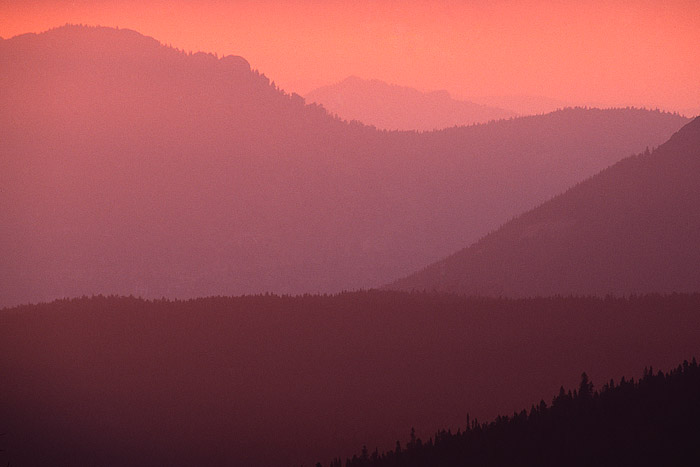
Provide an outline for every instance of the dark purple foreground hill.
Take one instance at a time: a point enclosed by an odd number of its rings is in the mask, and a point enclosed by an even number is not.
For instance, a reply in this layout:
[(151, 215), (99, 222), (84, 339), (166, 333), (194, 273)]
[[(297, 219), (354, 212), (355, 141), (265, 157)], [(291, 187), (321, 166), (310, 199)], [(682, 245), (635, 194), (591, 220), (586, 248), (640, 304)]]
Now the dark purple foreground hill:
[(468, 414), (483, 421), (527, 407), (564, 386), (573, 387), (584, 369), (598, 386), (620, 375), (639, 375), (647, 365), (665, 369), (700, 352), (700, 295), (649, 296), (626, 299), (558, 298), (523, 300), (470, 299), (450, 296), (393, 292), (364, 292), (330, 296), (209, 298), (185, 302), (148, 302), (131, 298), (76, 299), (0, 311), (0, 434), (0, 465), (35, 466), (195, 466), (289, 466), (349, 457), (363, 445), (383, 451), (391, 449), (414, 428), (423, 439), (440, 429), (465, 427)]

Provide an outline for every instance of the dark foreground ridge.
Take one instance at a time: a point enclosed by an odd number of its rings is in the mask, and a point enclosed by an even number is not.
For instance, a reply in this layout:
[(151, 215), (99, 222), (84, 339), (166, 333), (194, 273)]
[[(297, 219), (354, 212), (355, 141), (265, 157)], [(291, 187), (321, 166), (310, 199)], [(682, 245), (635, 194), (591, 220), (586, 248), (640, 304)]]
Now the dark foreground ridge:
[[(395, 450), (379, 454), (376, 450), (371, 454), (364, 448), (359, 456), (355, 455), (344, 464), (349, 467), (372, 466), (535, 466), (684, 466), (697, 465), (700, 458), (700, 370), (694, 357), (668, 373), (654, 373), (652, 368), (645, 369), (643, 378), (637, 381), (621, 379), (617, 385), (612, 379), (597, 392), (584, 372), (577, 390), (566, 392), (563, 387), (549, 406), (544, 401), (511, 416), (500, 416), (490, 423), (467, 420), (467, 428), (453, 433), (449, 430), (439, 431), (425, 443), (413, 433), (405, 448), (398, 441)], [(335, 459), (329, 466), (342, 467), (341, 459)]]
[[(653, 295), (623, 298), (580, 298), (496, 299), (388, 291), (368, 291), (335, 295), (214, 297), (188, 301), (146, 300), (122, 297), (81, 298), (0, 310), (0, 434), (0, 466), (116, 466), (313, 466), (316, 462), (350, 458), (363, 444), (386, 452), (413, 427), (423, 440), (442, 428), (464, 427), (468, 414), (483, 421), (518, 411), (563, 386), (574, 388), (583, 369), (597, 382), (643, 373), (644, 365), (667, 369), (700, 352), (700, 295)], [(499, 425), (507, 433), (525, 421), (518, 417), (511, 425)]]

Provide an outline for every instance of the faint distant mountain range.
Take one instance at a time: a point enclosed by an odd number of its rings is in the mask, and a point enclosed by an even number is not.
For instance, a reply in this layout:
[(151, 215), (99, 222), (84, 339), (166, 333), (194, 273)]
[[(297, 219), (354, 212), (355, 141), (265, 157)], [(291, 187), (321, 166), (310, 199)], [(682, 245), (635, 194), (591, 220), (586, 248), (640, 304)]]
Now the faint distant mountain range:
[(0, 306), (94, 293), (176, 297), (264, 292), (293, 293), (334, 291), (376, 286), (410, 273), (478, 239), (504, 222), (630, 154), (661, 143), (688, 121), (676, 115), (642, 110), (598, 110), (568, 109), (550, 114), (426, 133), (384, 131), (335, 119), (319, 106), (306, 105), (302, 96), (285, 94), (241, 57), (183, 53), (133, 31), (69, 26), (42, 33), (18, 36), (0, 42), (0, 256)]
[(446, 291), (475, 295), (514, 296), (585, 294), (640, 294), (654, 292), (700, 292), (700, 133), (700, 116), (688, 124), (653, 152), (627, 158), (553, 199), (513, 220), (469, 247), (393, 284), (391, 288)]
[(336, 84), (318, 88), (305, 96), (308, 101), (320, 104), (333, 113), (346, 120), (356, 120), (380, 129), (399, 130), (430, 130), (481, 123), (515, 116), (514, 112), (491, 106), (477, 104), (473, 102), (453, 99), (447, 91), (422, 92), (412, 88), (389, 84), (379, 80), (367, 80), (352, 76)]
[(493, 106), (507, 109), (515, 114), (523, 116), (528, 115), (535, 115), (547, 113), (560, 109), (572, 106), (572, 104), (561, 100), (543, 96), (517, 95), (512, 95), (508, 96), (473, 97), (473, 101), (482, 105)]

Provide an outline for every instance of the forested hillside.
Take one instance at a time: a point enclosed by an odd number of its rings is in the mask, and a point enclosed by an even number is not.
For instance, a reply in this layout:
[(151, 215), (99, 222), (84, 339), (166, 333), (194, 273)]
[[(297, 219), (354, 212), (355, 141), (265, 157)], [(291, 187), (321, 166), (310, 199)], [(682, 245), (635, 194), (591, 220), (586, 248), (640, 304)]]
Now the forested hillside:
[(700, 458), (700, 369), (694, 357), (691, 363), (687, 361), (667, 373), (645, 368), (643, 377), (636, 381), (632, 379), (610, 380), (596, 390), (585, 372), (577, 389), (565, 391), (563, 387), (550, 404), (543, 400), (526, 410), (497, 418), (490, 422), (468, 421), (463, 430), (441, 430), (425, 442), (413, 435), (404, 446), (397, 442), (396, 449), (380, 454), (376, 451), (370, 454), (367, 448), (344, 463), (337, 459), (330, 463), (330, 467), (391, 466), (440, 466), (445, 467), (471, 465), (486, 466), (531, 466), (536, 467), (582, 466), (695, 466)]
[(468, 414), (482, 421), (518, 411), (561, 387), (573, 387), (584, 369), (599, 384), (622, 375), (640, 374), (646, 364), (665, 369), (700, 352), (700, 295), (645, 296), (625, 298), (548, 298), (525, 300), (478, 299), (444, 295), (374, 291), (325, 296), (257, 296), (176, 301), (109, 297), (85, 298), (0, 310), (0, 420), (1, 464), (22, 465), (122, 466), (157, 465), (305, 465), (351, 456), (363, 444), (386, 452), (413, 427), (423, 440), (440, 429), (464, 427)]

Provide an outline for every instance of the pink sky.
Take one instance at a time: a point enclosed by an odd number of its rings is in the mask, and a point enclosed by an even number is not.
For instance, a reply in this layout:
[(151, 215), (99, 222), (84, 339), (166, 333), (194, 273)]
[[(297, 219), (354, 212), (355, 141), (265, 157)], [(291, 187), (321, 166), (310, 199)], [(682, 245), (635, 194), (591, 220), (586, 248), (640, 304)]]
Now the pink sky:
[(424, 90), (445, 89), (462, 98), (497, 95), (539, 95), (559, 99), (568, 103), (607, 106), (633, 105), (681, 110), (700, 107), (700, 1), (651, 1), (637, 0), (579, 1), (439, 1), (433, 0), (371, 1), (298, 0), (285, 2), (259, 1), (100, 1), (21, 0), (0, 2), (0, 36), (6, 38), (26, 32), (38, 32), (67, 23), (80, 23), (133, 29), (179, 48), (241, 55), (285, 89), (303, 94), (320, 85), (337, 82), (349, 75), (379, 79)]

